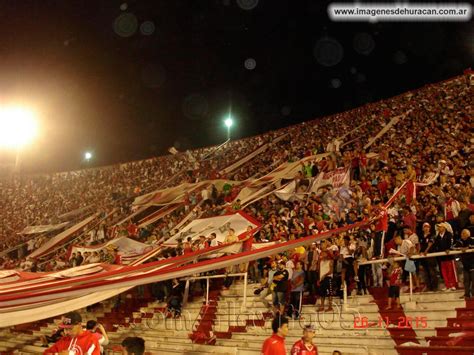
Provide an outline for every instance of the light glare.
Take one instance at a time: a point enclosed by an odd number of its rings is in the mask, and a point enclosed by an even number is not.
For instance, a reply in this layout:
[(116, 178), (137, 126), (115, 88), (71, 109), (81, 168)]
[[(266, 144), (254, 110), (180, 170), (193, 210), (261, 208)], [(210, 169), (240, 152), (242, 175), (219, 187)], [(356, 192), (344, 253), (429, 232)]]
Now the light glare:
[(232, 118), (228, 117), (229, 118), (226, 118), (224, 122), (226, 126), (226, 127), (230, 128), (232, 126), (233, 122)]
[(33, 138), (37, 135), (38, 126), (33, 113), (27, 109), (15, 107), (9, 107), (5, 108), (0, 108), (0, 146), (8, 148), (20, 148), (31, 142)]
[(92, 157), (92, 153), (88, 152), (87, 151), (84, 155), (84, 156), (86, 160), (90, 160)]

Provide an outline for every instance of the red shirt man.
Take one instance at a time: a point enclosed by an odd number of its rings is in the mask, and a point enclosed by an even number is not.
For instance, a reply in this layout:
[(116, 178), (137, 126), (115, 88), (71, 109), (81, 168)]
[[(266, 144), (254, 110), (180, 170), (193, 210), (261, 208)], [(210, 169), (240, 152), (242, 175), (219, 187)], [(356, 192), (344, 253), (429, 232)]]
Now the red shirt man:
[(253, 241), (253, 236), (252, 231), (253, 227), (251, 226), (249, 226), (246, 231), (239, 240), (243, 242), (242, 247), (242, 252), (249, 251), (252, 249)]
[(53, 346), (43, 351), (43, 354), (56, 354), (66, 352), (70, 354), (83, 355), (83, 354), (94, 355), (100, 355), (100, 346), (96, 337), (90, 331), (82, 329), (82, 316), (77, 312), (70, 312), (64, 315), (61, 326), (60, 327), (65, 329), (65, 335), (58, 340)]
[(288, 319), (282, 316), (277, 315), (272, 321), (272, 325), (273, 335), (265, 340), (263, 344), (261, 354), (264, 355), (286, 355), (285, 338), (288, 333)]
[(312, 340), (315, 334), (315, 330), (313, 326), (307, 325), (304, 329), (303, 333), (303, 337), (294, 344), (291, 350), (291, 355), (318, 355), (317, 347), (313, 344)]

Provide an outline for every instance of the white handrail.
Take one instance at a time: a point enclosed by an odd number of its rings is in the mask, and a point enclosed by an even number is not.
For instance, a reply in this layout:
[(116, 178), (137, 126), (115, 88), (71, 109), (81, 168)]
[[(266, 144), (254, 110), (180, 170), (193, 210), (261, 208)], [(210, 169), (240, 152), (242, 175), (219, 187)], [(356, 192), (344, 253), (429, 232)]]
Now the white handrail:
[(389, 262), (390, 260), (397, 261), (409, 259), (419, 259), (435, 257), (442, 256), (457, 255), (465, 253), (470, 253), (474, 252), (474, 249), (467, 249), (466, 251), (458, 250), (449, 250), (449, 253), (443, 252), (437, 252), (431, 253), (424, 255), (419, 254), (417, 255), (413, 255), (409, 257), (405, 256), (399, 256), (391, 258), (387, 258), (370, 260), (359, 262), (359, 265), (363, 265), (374, 264)]
[[(464, 251), (460, 250), (452, 250), (441, 252), (437, 252), (431, 253), (424, 255), (413, 255), (409, 257), (405, 256), (401, 256), (390, 258), (390, 260), (396, 261), (400, 261), (410, 259), (410, 260), (415, 259), (420, 259), (436, 257), (442, 256), (457, 255), (466, 253), (470, 253), (474, 252), (474, 249), (468, 249)], [(363, 265), (374, 264), (389, 262), (388, 258), (369, 260), (364, 262), (360, 262), (359, 265)], [(409, 273), (409, 286), (410, 294), (409, 298), (411, 302), (413, 298), (413, 284), (412, 275), (413, 274)]]

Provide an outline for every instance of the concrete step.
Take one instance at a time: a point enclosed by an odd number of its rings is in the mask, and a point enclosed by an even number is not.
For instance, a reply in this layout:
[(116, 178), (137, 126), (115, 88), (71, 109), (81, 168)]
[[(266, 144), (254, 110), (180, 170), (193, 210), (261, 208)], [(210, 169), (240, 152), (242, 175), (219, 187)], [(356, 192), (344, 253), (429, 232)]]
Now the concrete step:
[[(393, 340), (389, 337), (363, 336), (354, 336), (334, 337), (330, 338), (328, 337), (316, 336), (312, 341), (319, 346), (333, 346), (344, 345), (356, 347), (363, 346), (367, 347), (376, 346), (381, 346), (391, 348), (393, 348), (395, 344)], [(242, 334), (233, 334), (231, 339), (222, 339), (217, 341), (217, 345), (240, 347), (258, 348), (261, 347), (264, 341), (269, 336), (256, 337), (252, 337)], [(301, 339), (301, 336), (290, 336), (285, 339), (285, 343), (292, 344)]]
[(444, 355), (448, 354), (463, 355), (470, 355), (474, 354), (474, 347), (464, 347), (442, 346), (418, 347), (410, 347), (398, 346), (397, 350), (400, 355), (422, 355), (426, 354), (433, 355)]

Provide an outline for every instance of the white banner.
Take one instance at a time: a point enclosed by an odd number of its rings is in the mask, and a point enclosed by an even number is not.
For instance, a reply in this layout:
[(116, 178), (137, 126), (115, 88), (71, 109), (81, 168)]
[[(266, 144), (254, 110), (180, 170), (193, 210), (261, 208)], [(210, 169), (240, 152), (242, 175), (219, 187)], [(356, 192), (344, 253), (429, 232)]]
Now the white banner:
[(96, 218), (96, 213), (75, 225), (55, 236), (47, 241), (39, 248), (33, 251), (28, 257), (35, 258), (45, 253), (60, 243), (67, 239), (76, 232), (80, 230)]
[(282, 188), (274, 192), (275, 195), (279, 198), (285, 201), (288, 201), (293, 199), (297, 197), (296, 194), (296, 181), (294, 180)]
[(238, 213), (208, 218), (197, 219), (191, 222), (178, 233), (166, 241), (166, 245), (173, 245), (177, 244), (177, 239), (182, 239), (184, 243), (189, 236), (194, 240), (199, 238), (200, 234), (208, 237), (212, 233), (216, 233), (216, 241), (223, 243), (227, 235), (230, 228), (234, 229), (235, 233), (237, 236), (245, 232), (250, 225), (252, 228), (256, 228), (260, 225), (243, 213), (239, 212)]
[[(405, 118), (406, 114), (405, 115), (401, 115), (393, 117), (389, 122), (389, 123), (382, 128), (377, 134), (376, 136), (372, 137), (364, 147), (364, 149), (366, 149), (371, 146), (374, 142), (383, 136), (389, 130), (396, 124), (398, 123), (400, 119)], [(407, 114), (410, 112), (408, 110)]]
[(236, 184), (240, 184), (240, 182), (220, 179), (218, 180), (208, 180), (195, 183), (184, 183), (174, 187), (158, 190), (152, 192), (135, 198), (133, 205), (136, 206), (153, 206), (151, 205), (160, 206), (184, 202), (185, 195), (192, 192), (201, 193), (201, 191), (211, 185), (215, 185), (218, 190), (222, 190), (223, 186), (228, 183), (232, 185)]
[(258, 148), (254, 151), (231, 165), (222, 170), (221, 173), (228, 173), (233, 171), (251, 160), (258, 155), (267, 150), (270, 145), (278, 142), (288, 135), (284, 134), (276, 138), (270, 143), (265, 144)]
[(112, 240), (104, 244), (99, 245), (94, 247), (87, 247), (73, 246), (71, 252), (80, 252), (83, 254), (86, 252), (98, 252), (101, 250), (105, 250), (109, 248), (116, 248), (119, 252), (122, 258), (128, 258), (137, 257), (146, 253), (152, 250), (153, 248), (151, 245), (139, 242), (127, 237), (120, 237)]
[(29, 226), (25, 227), (20, 234), (26, 235), (27, 234), (36, 234), (49, 232), (57, 230), (65, 227), (70, 223), (68, 222), (58, 224), (54, 225), (49, 225)]

